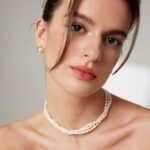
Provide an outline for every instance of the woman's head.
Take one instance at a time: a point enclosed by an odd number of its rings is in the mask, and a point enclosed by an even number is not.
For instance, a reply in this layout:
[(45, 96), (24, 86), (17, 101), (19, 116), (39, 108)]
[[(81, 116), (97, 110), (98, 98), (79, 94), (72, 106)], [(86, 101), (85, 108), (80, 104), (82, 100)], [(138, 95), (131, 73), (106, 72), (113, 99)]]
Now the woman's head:
[[(116, 0), (114, 4), (114, 0), (88, 0), (82, 1), (74, 0), (48, 0), (45, 5), (43, 13), (42, 19), (38, 20), (36, 26), (36, 36), (38, 46), (43, 45), (46, 49), (44, 55), (45, 55), (46, 73), (50, 72), (49, 76), (55, 80), (60, 86), (65, 86), (64, 88), (68, 87), (68, 91), (73, 87), (74, 92), (80, 92), (85, 94), (90, 94), (100, 88), (106, 80), (111, 72), (117, 61), (119, 57), (125, 40), (127, 36), (129, 31), (133, 28), (133, 26), (138, 24), (139, 16), (139, 1), (135, 0)], [(83, 71), (82, 73), (77, 70), (71, 69), (75, 67), (90, 69), (90, 73), (86, 74)], [(63, 81), (66, 77), (68, 80)], [(82, 88), (78, 88), (80, 84)], [(90, 82), (85, 82), (88, 80)]]
[[(131, 31), (135, 26), (135, 32), (133, 36), (132, 42), (128, 52), (127, 55), (122, 63), (115, 72), (119, 71), (126, 62), (128, 59), (133, 49), (136, 39), (138, 33), (140, 18), (140, 8), (141, 0), (125, 0), (125, 1), (127, 4), (131, 13), (131, 22), (129, 31)], [(44, 21), (49, 22), (52, 20), (55, 9), (57, 9), (57, 7), (61, 4), (62, 0), (46, 0), (44, 4), (43, 14), (42, 17)], [(71, 19), (71, 13), (73, 13), (74, 10), (77, 5), (79, 5), (80, 1), (81, 0), (70, 0), (70, 6), (68, 9), (68, 11), (72, 12), (70, 13), (70, 17)], [(66, 41), (66, 46), (67, 44), (67, 39)], [(70, 21), (70, 19), (68, 20)]]

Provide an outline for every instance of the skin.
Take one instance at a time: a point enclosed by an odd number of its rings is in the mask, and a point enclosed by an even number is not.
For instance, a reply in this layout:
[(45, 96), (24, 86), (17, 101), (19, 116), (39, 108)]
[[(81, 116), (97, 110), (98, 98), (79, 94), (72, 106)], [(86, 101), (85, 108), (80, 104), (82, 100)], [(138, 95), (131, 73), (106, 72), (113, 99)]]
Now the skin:
[[(105, 96), (102, 87), (105, 82), (112, 71), (119, 57), (123, 47), (118, 43), (118, 39), (122, 44), (126, 38), (123, 34), (107, 34), (114, 30), (120, 30), (127, 33), (130, 23), (130, 13), (126, 4), (123, 0), (117, 0), (115, 4), (113, 0), (87, 0), (81, 3), (77, 10), (79, 14), (83, 14), (92, 20), (92, 22), (82, 17), (73, 17), (71, 29), (71, 39), (68, 48), (60, 62), (52, 71), (51, 68), (54, 65), (62, 51), (64, 43), (63, 39), (66, 35), (66, 27), (67, 17), (65, 17), (69, 3), (67, 0), (65, 0), (56, 10), (52, 21), (48, 23), (44, 22), (41, 18), (37, 20), (35, 30), (35, 37), (37, 45), (45, 48), (43, 55), (45, 59), (46, 92), (46, 98), (48, 102), (47, 107), (49, 113), (64, 127), (68, 129), (77, 129), (89, 122), (96, 119), (103, 110)], [(131, 150), (146, 150), (150, 149), (150, 145), (148, 139), (150, 139), (150, 113), (147, 109), (129, 102), (113, 95), (112, 96), (113, 102), (108, 116), (101, 125), (93, 131), (85, 135), (79, 136), (68, 136), (55, 129), (44, 117), (42, 112), (28, 118), (5, 125), (0, 127), (0, 149), (7, 150), (22, 150), (26, 149), (39, 150), (47, 149), (48, 150), (92, 150), (90, 149), (97, 150), (101, 149), (106, 150)], [(76, 66), (78, 65), (83, 65), (94, 70), (97, 77), (93, 80), (82, 80), (75, 74), (71, 71), (70, 66)], [(108, 41), (109, 37), (113, 38), (113, 42)], [(77, 28), (74, 27), (79, 24), (83, 27), (76, 26)], [(83, 57), (86, 53), (87, 57)]]

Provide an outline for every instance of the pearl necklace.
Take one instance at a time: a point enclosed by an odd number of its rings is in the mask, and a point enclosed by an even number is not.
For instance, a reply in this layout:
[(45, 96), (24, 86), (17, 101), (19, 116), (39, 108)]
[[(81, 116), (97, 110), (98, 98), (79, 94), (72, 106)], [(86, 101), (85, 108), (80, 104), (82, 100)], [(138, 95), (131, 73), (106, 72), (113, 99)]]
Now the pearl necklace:
[(57, 129), (65, 134), (70, 135), (78, 135), (85, 134), (93, 130), (99, 125), (101, 124), (103, 120), (107, 117), (112, 101), (112, 98), (110, 93), (106, 91), (105, 92), (105, 101), (103, 113), (98, 117), (96, 121), (91, 122), (85, 125), (79, 129), (73, 130), (68, 130), (59, 125), (55, 120), (51, 117), (46, 108), (47, 103), (46, 100), (44, 106), (44, 110), (43, 112), (45, 117), (49, 122), (51, 124)]

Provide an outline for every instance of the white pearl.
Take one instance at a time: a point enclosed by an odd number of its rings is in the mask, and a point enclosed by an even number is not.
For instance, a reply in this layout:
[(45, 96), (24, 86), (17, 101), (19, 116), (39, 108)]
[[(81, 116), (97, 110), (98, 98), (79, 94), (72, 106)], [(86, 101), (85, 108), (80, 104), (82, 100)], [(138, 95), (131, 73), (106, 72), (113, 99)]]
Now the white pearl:
[(65, 134), (70, 135), (78, 135), (85, 134), (92, 131), (93, 130), (107, 117), (110, 107), (112, 103), (112, 98), (110, 93), (106, 91), (105, 92), (105, 101), (103, 113), (97, 118), (97, 120), (92, 122), (85, 125), (79, 129), (73, 130), (68, 130), (59, 125), (53, 118), (52, 119), (48, 112), (46, 108), (47, 101), (46, 103), (46, 100), (44, 106), (44, 110), (43, 112), (45, 117), (49, 122), (50, 123), (57, 129)]

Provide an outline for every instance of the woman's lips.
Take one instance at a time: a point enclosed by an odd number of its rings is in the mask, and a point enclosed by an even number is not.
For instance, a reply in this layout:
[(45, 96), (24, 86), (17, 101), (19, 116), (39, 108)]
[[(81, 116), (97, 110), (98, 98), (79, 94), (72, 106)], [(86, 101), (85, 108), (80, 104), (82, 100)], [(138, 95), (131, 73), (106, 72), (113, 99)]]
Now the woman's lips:
[(86, 80), (92, 80), (96, 78), (96, 76), (93, 70), (84, 66), (77, 66), (75, 67), (71, 67), (72, 71), (76, 74), (79, 79)]

